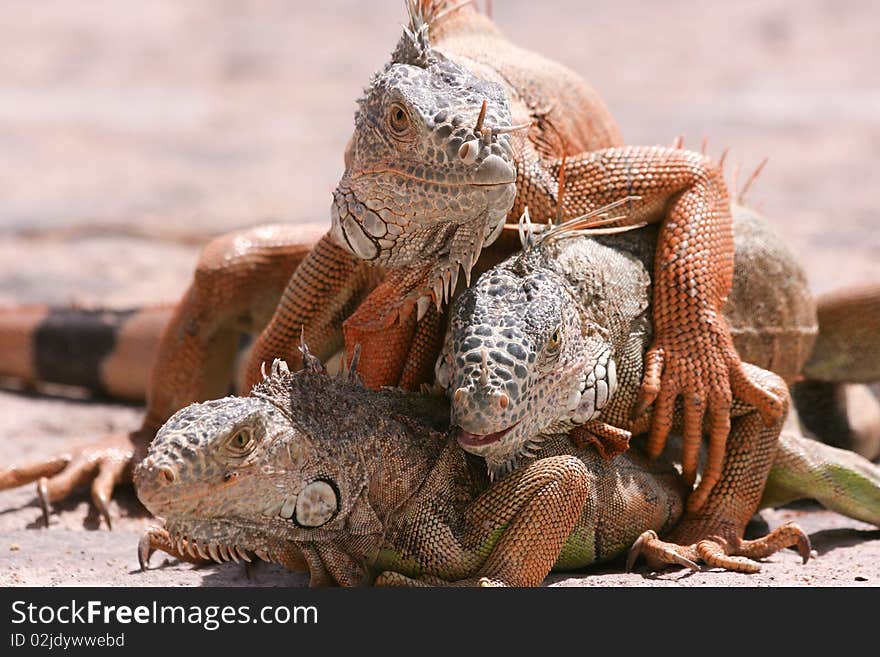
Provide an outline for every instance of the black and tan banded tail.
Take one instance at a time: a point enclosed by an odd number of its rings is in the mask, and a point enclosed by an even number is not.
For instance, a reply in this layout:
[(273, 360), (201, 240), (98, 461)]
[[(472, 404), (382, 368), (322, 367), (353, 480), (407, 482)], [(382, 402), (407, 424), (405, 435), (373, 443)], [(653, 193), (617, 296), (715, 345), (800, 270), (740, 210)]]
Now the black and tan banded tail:
[(96, 394), (133, 401), (141, 401), (145, 399), (150, 370), (162, 333), (173, 311), (173, 304), (131, 309), (80, 308), (31, 305), (0, 308), (0, 377), (28, 386), (50, 383), (82, 388)]

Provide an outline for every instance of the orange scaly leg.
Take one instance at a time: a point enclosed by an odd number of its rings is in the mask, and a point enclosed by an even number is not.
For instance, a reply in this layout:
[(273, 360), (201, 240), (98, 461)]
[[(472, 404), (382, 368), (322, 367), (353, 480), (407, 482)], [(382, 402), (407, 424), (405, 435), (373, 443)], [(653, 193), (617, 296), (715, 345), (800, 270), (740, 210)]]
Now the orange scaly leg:
[[(760, 559), (787, 547), (796, 546), (805, 562), (810, 556), (810, 546), (808, 536), (794, 523), (780, 527), (761, 539), (748, 542), (742, 539), (745, 526), (758, 507), (776, 450), (782, 420), (767, 428), (756, 410), (750, 411), (732, 420), (727, 452), (718, 481), (699, 508), (689, 506), (684, 517), (664, 541), (654, 532), (645, 532), (635, 543), (628, 559), (628, 568), (643, 554), (653, 568), (673, 563), (697, 569), (696, 563), (702, 561), (709, 566), (740, 572), (757, 572), (761, 566), (753, 559)], [(783, 412), (788, 408), (787, 389), (784, 382), (774, 374), (748, 364), (743, 367), (754, 382), (782, 400)]]
[[(420, 384), (429, 382), (432, 378), (434, 361), (441, 339), (440, 315), (427, 297), (423, 300), (424, 307), (420, 310), (417, 303), (401, 303), (415, 287), (422, 283), (426, 270), (419, 268), (390, 270), (383, 281), (343, 324), (347, 357), (350, 361), (355, 345), (361, 345), (361, 355), (358, 370), (365, 385), (374, 389), (384, 386), (400, 386), (417, 390)], [(416, 318), (421, 311), (424, 317)]]
[[(683, 467), (685, 480), (694, 483), (704, 417), (709, 416), (710, 462), (691, 506), (703, 501), (719, 477), (728, 429), (725, 418), (729, 416), (734, 395), (757, 409), (768, 425), (779, 419), (782, 405), (778, 397), (760, 386), (745, 373), (720, 309), (732, 285), (734, 244), (728, 192), (719, 168), (698, 153), (664, 147), (623, 147), (566, 157), (564, 215), (568, 217), (580, 215), (624, 197), (635, 198), (622, 208), (627, 215), (620, 225), (644, 222), (662, 222), (655, 260), (653, 320), (656, 334), (647, 355), (645, 379), (632, 415), (641, 416), (651, 404), (655, 404), (648, 450), (651, 456), (658, 456), (666, 445), (676, 398), (682, 397), (685, 418)], [(559, 176), (560, 161), (554, 175)]]
[(271, 319), (256, 341), (245, 370), (245, 385), (249, 388), (261, 380), (261, 363), (270, 363), (276, 358), (285, 359), (293, 370), (302, 366), (298, 347), (302, 337), (316, 357), (327, 360), (343, 346), (342, 323), (352, 314), (382, 275), (382, 271), (366, 263), (337, 245), (328, 235), (324, 235), (315, 246), (290, 278)]

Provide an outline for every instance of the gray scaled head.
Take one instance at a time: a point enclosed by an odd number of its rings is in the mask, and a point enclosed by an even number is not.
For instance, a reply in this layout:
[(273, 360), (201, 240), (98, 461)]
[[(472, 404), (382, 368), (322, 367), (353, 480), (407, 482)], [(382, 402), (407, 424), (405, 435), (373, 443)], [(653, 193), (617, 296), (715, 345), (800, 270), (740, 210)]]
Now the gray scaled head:
[(449, 332), (436, 368), (437, 381), (447, 389), (452, 401), (452, 422), (460, 428), (459, 443), (467, 451), (485, 458), (492, 474), (500, 475), (514, 468), (519, 455), (531, 456), (546, 434), (562, 431), (595, 418), (610, 400), (616, 385), (616, 370), (606, 329), (582, 316), (568, 284), (552, 269), (525, 266), (527, 254), (513, 259), (486, 272), (454, 301)]
[(499, 84), (481, 79), (432, 48), (428, 41), (428, 20), (417, 8), (420, 3), (410, 3), (410, 22), (389, 63), (374, 76), (356, 112), (354, 133), (346, 149), (344, 174), (335, 192), (332, 209), (332, 236), (337, 243), (362, 259), (384, 266), (423, 264), (426, 257), (444, 262), (455, 272), (460, 264), (468, 273), (482, 246), (492, 242), (499, 234), (514, 200), (516, 172), (509, 135), (498, 130), (510, 127), (510, 112), (505, 92)]
[(151, 444), (146, 458), (135, 469), (134, 478), (139, 498), (152, 513), (165, 519), (165, 527), (173, 536), (203, 556), (226, 555), (227, 551), (237, 548), (272, 561), (285, 562), (294, 543), (315, 540), (319, 535), (337, 530), (350, 508), (351, 482), (358, 478), (357, 467), (328, 434), (313, 432), (292, 420), (290, 409), (290, 373), (275, 366), (271, 377), (256, 387), (252, 397), (231, 397), (191, 405), (175, 413), (162, 427)]

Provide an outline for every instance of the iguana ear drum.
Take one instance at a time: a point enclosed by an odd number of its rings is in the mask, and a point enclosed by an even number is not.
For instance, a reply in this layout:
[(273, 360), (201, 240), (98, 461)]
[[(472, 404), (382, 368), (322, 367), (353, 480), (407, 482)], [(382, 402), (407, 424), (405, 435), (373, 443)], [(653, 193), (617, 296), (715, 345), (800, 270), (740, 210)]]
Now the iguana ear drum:
[(336, 514), (339, 504), (337, 489), (329, 482), (325, 480), (318, 480), (309, 484), (301, 490), (297, 498), (295, 512), (295, 522), (304, 527), (319, 527), (325, 524)]

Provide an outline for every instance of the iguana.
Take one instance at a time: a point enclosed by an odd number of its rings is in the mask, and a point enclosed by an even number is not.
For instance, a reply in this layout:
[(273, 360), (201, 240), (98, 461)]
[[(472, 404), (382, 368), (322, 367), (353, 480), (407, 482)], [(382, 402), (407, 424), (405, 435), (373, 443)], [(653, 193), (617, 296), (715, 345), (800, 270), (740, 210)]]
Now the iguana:
[[(467, 2), (408, 0), (409, 23), (388, 64), (372, 79), (357, 113), (354, 133), (345, 154), (346, 170), (333, 197), (332, 228), (305, 254), (303, 237), (293, 228), (277, 227), (233, 233), (211, 244), (201, 259), (192, 285), (173, 312), (159, 343), (150, 378), (145, 419), (140, 431), (114, 436), (78, 452), (0, 472), (0, 489), (36, 480), (44, 505), (67, 496), (74, 486), (93, 479), (92, 497), (107, 521), (106, 501), (166, 418), (188, 403), (217, 395), (231, 379), (237, 334), (243, 330), (259, 333), (243, 376), (243, 390), (259, 378), (259, 365), (277, 356), (296, 362), (295, 345), (302, 332), (321, 358), (358, 343), (363, 347), (362, 375), (369, 385), (396, 384), (411, 388), (427, 381), (442, 338), (441, 306), (454, 294), (460, 266), (467, 280), (482, 249), (500, 235), (505, 218), (517, 218), (526, 205), (538, 216), (569, 218), (624, 197), (630, 222), (663, 222), (658, 247), (654, 344), (647, 354), (649, 375), (634, 408), (642, 412), (661, 390), (664, 398), (683, 393), (692, 416), (706, 410), (718, 417), (728, 412), (733, 394), (755, 405), (769, 423), (779, 418), (781, 401), (747, 378), (719, 310), (732, 276), (732, 236), (727, 192), (719, 167), (704, 156), (675, 148), (623, 147), (619, 129), (593, 90), (569, 69), (513, 45)], [(0, 342), (19, 352), (25, 339), (12, 320)], [(655, 412), (653, 451), (662, 447), (670, 420)], [(711, 435), (714, 455), (723, 452), (724, 433), (718, 427)], [(37, 357), (22, 364), (20, 355), (10, 358), (26, 378)], [(90, 382), (104, 375), (103, 361), (89, 370)], [(499, 251), (516, 249), (514, 240), (497, 240)]]
[[(562, 435), (547, 439), (540, 454), (491, 486), (481, 459), (464, 453), (444, 429), (449, 417), (444, 399), (389, 389), (376, 392), (364, 387), (350, 371), (338, 378), (327, 375), (315, 357), (308, 357), (305, 369), (293, 374), (279, 360), (249, 398), (230, 397), (189, 406), (175, 414), (159, 432), (146, 457), (134, 471), (139, 498), (151, 512), (165, 519), (164, 526), (149, 528), (137, 546), (142, 569), (157, 548), (188, 562), (264, 559), (310, 573), (310, 585), (428, 585), (535, 586), (552, 570), (573, 570), (615, 558), (648, 533), (668, 531), (682, 515), (686, 487), (668, 461), (648, 461), (637, 448), (607, 460), (591, 447), (576, 448)], [(880, 524), (880, 469), (856, 454), (785, 433), (769, 452), (773, 466), (762, 504), (777, 504), (803, 497), (815, 498), (831, 509), (873, 524)], [(793, 542), (806, 562), (810, 552), (808, 537), (789, 523), (760, 540), (740, 542), (739, 552), (760, 559)], [(692, 560), (671, 552), (668, 560), (696, 569)], [(740, 474), (725, 470), (721, 485)], [(744, 570), (749, 562), (731, 564)]]

